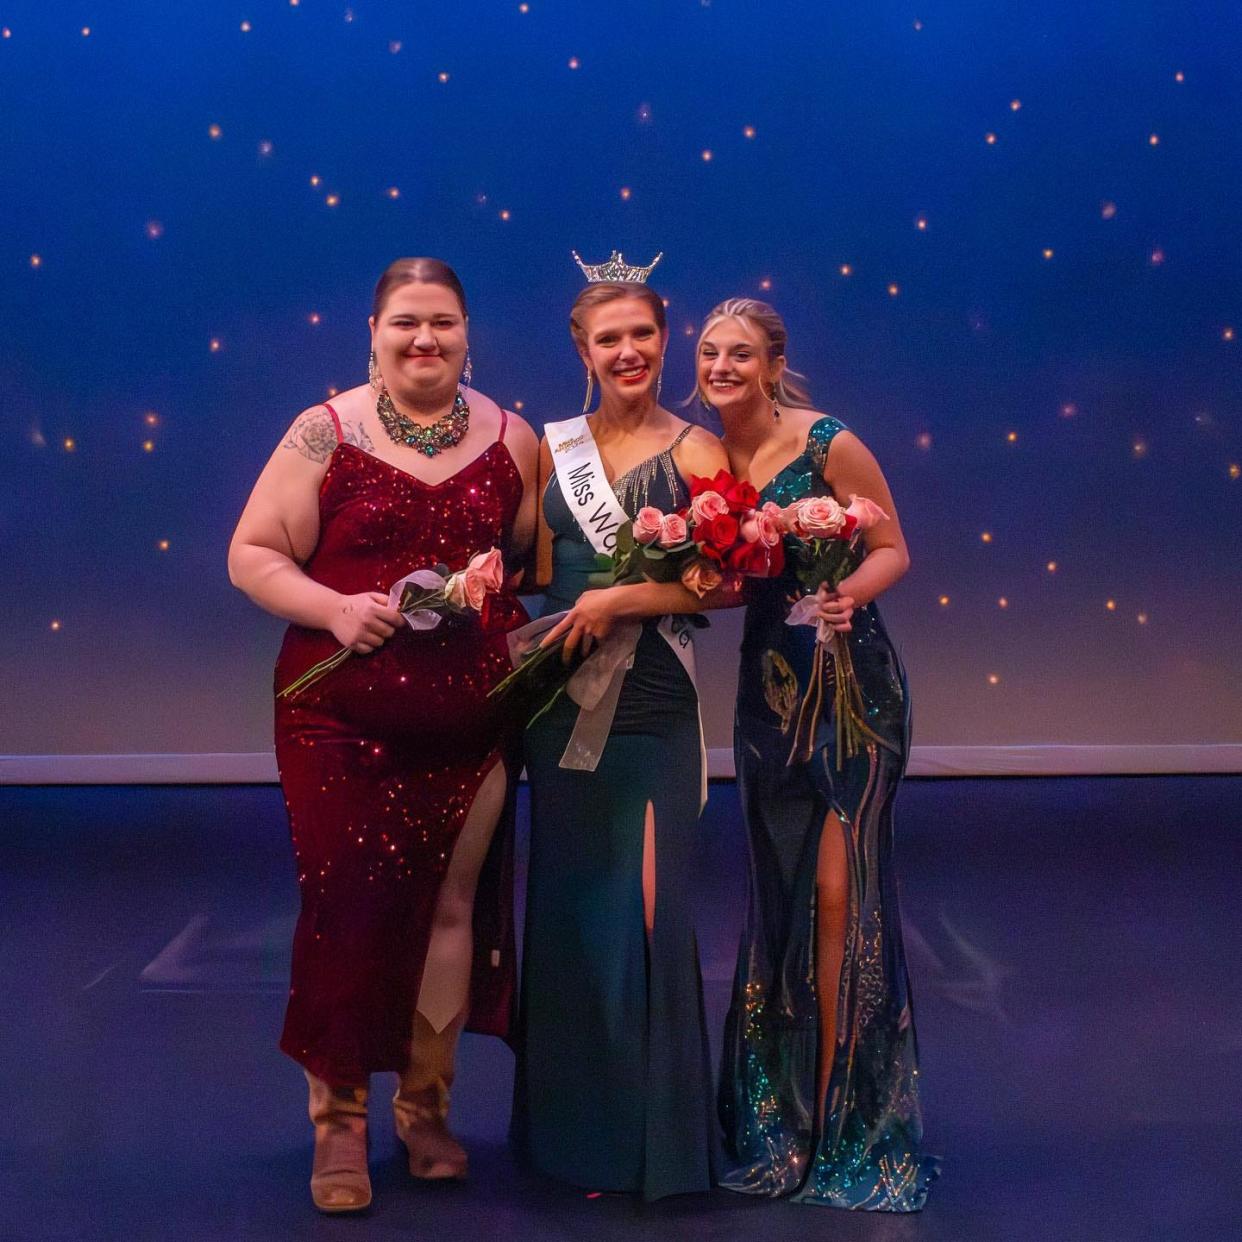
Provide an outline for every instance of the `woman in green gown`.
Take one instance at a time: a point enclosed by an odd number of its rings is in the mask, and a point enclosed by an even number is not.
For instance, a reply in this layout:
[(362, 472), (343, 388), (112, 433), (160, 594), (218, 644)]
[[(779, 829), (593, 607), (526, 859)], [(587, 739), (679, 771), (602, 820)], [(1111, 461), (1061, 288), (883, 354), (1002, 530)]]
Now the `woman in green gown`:
[(526, 761), (531, 793), (531, 838), (513, 1131), (517, 1148), (540, 1171), (591, 1190), (635, 1192), (649, 1199), (710, 1188), (716, 1182), (718, 1137), (697, 950), (689, 905), (690, 872), (697, 849), (703, 759), (696, 690), (685, 661), (687, 633), (651, 615), (653, 597), (684, 601), (685, 612), (698, 607), (684, 587), (647, 583), (587, 591), (587, 579), (610, 531), (645, 504), (670, 512), (689, 503), (688, 476), (713, 475), (728, 464), (718, 439), (658, 406), (658, 383), (667, 337), (663, 301), (641, 282), (612, 281), (588, 284), (574, 305), (570, 330), (601, 401), (592, 417), (548, 425), (541, 453), (539, 585), (547, 588), (546, 612), (569, 610), (557, 631), (585, 652), (627, 619), (639, 634), (595, 767), (571, 758), (580, 708), (565, 695), (526, 733)]
[(759, 488), (761, 500), (785, 507), (808, 497), (832, 497), (844, 505), (856, 494), (876, 502), (889, 516), (865, 532), (865, 548), (835, 594), (821, 590), (821, 615), (846, 639), (861, 698), (864, 745), (838, 765), (834, 696), (826, 691), (807, 754), (794, 746), (799, 703), (808, 690), (813, 662), (827, 658), (811, 626), (786, 624), (792, 596), (803, 594), (789, 555), (784, 577), (748, 583), (735, 724), (736, 772), (750, 855), (750, 894), (724, 1042), (719, 1101), (728, 1163), (721, 1183), (740, 1192), (855, 1209), (906, 1212), (920, 1210), (939, 1165), (923, 1152), (916, 1039), (893, 861), (893, 803), (908, 755), (909, 701), (904, 670), (873, 601), (904, 574), (910, 562), (888, 486), (872, 454), (837, 419), (818, 413), (785, 368), (785, 326), (770, 305), (736, 298), (714, 309), (699, 338), (697, 369), (698, 392), (722, 417), (732, 472)]

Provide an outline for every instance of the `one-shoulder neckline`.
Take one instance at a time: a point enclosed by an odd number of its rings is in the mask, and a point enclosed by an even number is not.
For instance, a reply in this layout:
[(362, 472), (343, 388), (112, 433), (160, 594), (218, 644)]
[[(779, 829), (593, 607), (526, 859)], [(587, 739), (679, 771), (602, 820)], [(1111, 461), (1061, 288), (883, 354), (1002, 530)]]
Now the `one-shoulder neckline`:
[(516, 466), (508, 447), (503, 441), (495, 440), (490, 443), (478, 454), (450, 475), (436, 482), (427, 481), (373, 453), (369, 452), (357, 445), (342, 441), (335, 446), (332, 457), (342, 448), (351, 449), (371, 461), (379, 463), (423, 489), (429, 491), (436, 491), (459, 479), (464, 473), (477, 465), (496, 448), (502, 450), (512, 465)]
[(832, 415), (822, 415), (808, 427), (805, 441), (802, 448), (796, 456), (792, 458), (777, 470), (761, 487), (757, 487), (756, 491), (762, 496), (784, 474), (800, 463), (811, 451), (811, 440), (816, 428), (823, 422), (836, 422), (839, 430), (844, 430), (845, 426)]

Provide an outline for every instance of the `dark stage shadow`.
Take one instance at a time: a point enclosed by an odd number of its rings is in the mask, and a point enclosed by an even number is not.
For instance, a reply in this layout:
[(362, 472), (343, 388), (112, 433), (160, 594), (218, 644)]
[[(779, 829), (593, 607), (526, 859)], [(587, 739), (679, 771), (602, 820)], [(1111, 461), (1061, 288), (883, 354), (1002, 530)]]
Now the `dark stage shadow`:
[[(392, 1076), (373, 1080), (373, 1209), (359, 1220), (323, 1219), (309, 1205), (310, 1132), (300, 1072), (276, 1050), (296, 894), (279, 791), (266, 787), (0, 789), (0, 974), (5, 992), (0, 1139), (0, 1238), (191, 1242), (201, 1239), (430, 1238), (439, 1242), (544, 1239), (1006, 1239), (1213, 1239), (1240, 1236), (1233, 1193), (1242, 1086), (1236, 1057), (1242, 1020), (1228, 947), (1240, 941), (1242, 777), (910, 781), (900, 797), (898, 855), (920, 1034), (929, 1147), (944, 1156), (944, 1173), (921, 1217), (893, 1217), (753, 1201), (723, 1192), (649, 1204), (554, 1185), (518, 1167), (505, 1143), (513, 1056), (498, 1040), (464, 1039), (454, 1121), (472, 1156), (469, 1184), (425, 1187), (409, 1180), (388, 1120)], [(744, 898), (744, 851), (734, 788), (716, 784), (702, 827), (702, 879), (696, 912), (711, 1028), (720, 1033)]]

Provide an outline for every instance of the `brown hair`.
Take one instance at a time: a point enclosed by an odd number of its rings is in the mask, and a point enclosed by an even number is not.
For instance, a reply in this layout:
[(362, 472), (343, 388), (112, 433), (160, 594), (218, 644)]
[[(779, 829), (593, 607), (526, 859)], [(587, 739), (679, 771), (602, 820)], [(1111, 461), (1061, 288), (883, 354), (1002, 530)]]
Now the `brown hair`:
[[(779, 313), (770, 304), (751, 298), (731, 298), (717, 305), (708, 315), (700, 332), (699, 341), (715, 322), (724, 318), (742, 319), (756, 326), (768, 341), (768, 359), (770, 363), (785, 356), (788, 336), (785, 324)], [(781, 406), (810, 409), (814, 408), (804, 377), (787, 365), (775, 387), (775, 402)], [(700, 398), (706, 400), (705, 394), (699, 393)]]
[(647, 285), (635, 282), (595, 282), (584, 287), (575, 300), (570, 315), (570, 332), (576, 346), (582, 351), (588, 347), (584, 323), (585, 312), (591, 308), (624, 298), (634, 298), (647, 304), (660, 330), (664, 331), (666, 327), (665, 307), (662, 298)]
[(398, 258), (385, 269), (376, 286), (373, 301), (373, 314), (377, 319), (395, 288), (414, 283), (441, 285), (451, 290), (459, 302), (463, 317), (468, 317), (464, 289), (455, 271), (446, 263), (439, 259), (426, 257)]

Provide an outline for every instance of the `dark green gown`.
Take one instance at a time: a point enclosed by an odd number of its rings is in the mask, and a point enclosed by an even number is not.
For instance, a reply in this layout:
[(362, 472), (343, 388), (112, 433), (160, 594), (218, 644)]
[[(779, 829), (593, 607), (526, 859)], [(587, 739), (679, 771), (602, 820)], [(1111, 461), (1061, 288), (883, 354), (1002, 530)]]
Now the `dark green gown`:
[[(719, 1102), (729, 1165), (721, 1184), (740, 1192), (855, 1209), (907, 1212), (921, 1209), (939, 1165), (923, 1154), (916, 1039), (893, 861), (893, 803), (909, 750), (909, 702), (904, 671), (874, 604), (856, 610), (848, 640), (869, 726), (887, 745), (871, 743), (837, 770), (832, 695), (827, 692), (810, 762), (788, 764), (798, 704), (808, 683), (815, 643), (814, 627), (785, 625), (790, 595), (803, 593), (790, 567), (777, 580), (749, 582), (735, 724), (735, 762), (750, 855), (750, 897), (725, 1033)], [(815, 1127), (819, 1008), (815, 983), (815, 878), (820, 836), (829, 810), (835, 810), (845, 830), (850, 900), (837, 1013), (837, 1042), (821, 1130)], [(761, 498), (784, 506), (808, 496), (831, 495), (823, 476), (829, 444), (843, 424), (827, 416), (812, 425), (805, 450), (766, 486)]]
[[(579, 709), (565, 696), (526, 733), (526, 762), (531, 794), (531, 839), (512, 1136), (520, 1152), (543, 1173), (592, 1190), (636, 1192), (648, 1199), (707, 1189), (715, 1182), (718, 1141), (698, 956), (689, 903), (691, 871), (697, 852), (700, 780), (699, 729), (695, 689), (653, 621), (645, 624), (602, 757), (594, 773), (559, 767)], [(544, 515), (553, 533), (553, 576), (544, 611), (567, 610), (585, 588), (595, 554), (569, 512), (554, 475), (544, 496)], [(630, 515), (646, 503), (668, 512), (688, 503), (688, 492), (671, 458), (674, 445), (615, 480), (613, 490)], [(656, 915), (649, 944), (644, 925), (642, 870), (644, 820), (648, 802), (655, 808)]]

